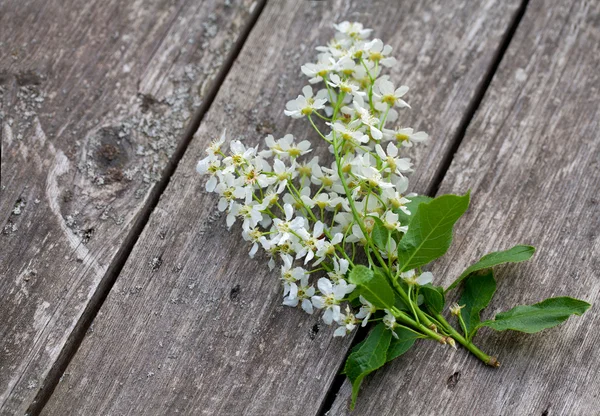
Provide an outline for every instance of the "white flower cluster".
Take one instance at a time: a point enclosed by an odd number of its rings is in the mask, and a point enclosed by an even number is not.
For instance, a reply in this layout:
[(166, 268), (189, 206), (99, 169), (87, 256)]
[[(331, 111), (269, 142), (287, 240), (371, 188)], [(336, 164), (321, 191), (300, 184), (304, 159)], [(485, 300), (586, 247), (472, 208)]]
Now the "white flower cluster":
[[(408, 215), (406, 192), (408, 185), (407, 175), (414, 169), (410, 159), (402, 155), (403, 150), (428, 139), (427, 134), (405, 127), (386, 128), (386, 124), (398, 120), (397, 110), (410, 107), (403, 98), (408, 90), (406, 86), (395, 87), (388, 77), (380, 74), (383, 67), (393, 67), (397, 62), (391, 55), (392, 48), (378, 39), (368, 40), (371, 31), (358, 23), (344, 22), (335, 26), (337, 33), (327, 46), (318, 46), (318, 62), (304, 64), (300, 70), (309, 77), (309, 83), (322, 85), (316, 94), (310, 85), (303, 87), (301, 95), (286, 104), (285, 115), (298, 119), (307, 118), (322, 140), (326, 141), (336, 160), (330, 164), (320, 164), (319, 157), (312, 157), (311, 142), (297, 140), (289, 134), (277, 140), (272, 135), (266, 136), (264, 149), (248, 146), (237, 140), (231, 141), (228, 153), (223, 148), (226, 138), (225, 133), (207, 148), (208, 156), (198, 163), (197, 172), (210, 176), (205, 189), (219, 195), (218, 209), (227, 213), (227, 224), (230, 228), (237, 220), (241, 221), (243, 238), (251, 243), (251, 258), (261, 246), (270, 257), (269, 265), (272, 270), (279, 260), (285, 306), (299, 306), (310, 315), (316, 309), (324, 310), (323, 321), (328, 324), (335, 322), (340, 325), (333, 336), (344, 336), (361, 322), (364, 327), (376, 309), (360, 296), (362, 306), (356, 315), (348, 304), (342, 308), (355, 286), (347, 282), (347, 272), (354, 266), (358, 247), (363, 247), (368, 257), (374, 252), (368, 241), (376, 217), (393, 233), (399, 235), (407, 231), (407, 224), (399, 221), (401, 211)], [(377, 254), (394, 265), (396, 258), (396, 239), (390, 238), (385, 250), (377, 249)], [(431, 277), (413, 273), (403, 276), (409, 284), (423, 284)], [(383, 322), (393, 329), (395, 322), (389, 312)]]

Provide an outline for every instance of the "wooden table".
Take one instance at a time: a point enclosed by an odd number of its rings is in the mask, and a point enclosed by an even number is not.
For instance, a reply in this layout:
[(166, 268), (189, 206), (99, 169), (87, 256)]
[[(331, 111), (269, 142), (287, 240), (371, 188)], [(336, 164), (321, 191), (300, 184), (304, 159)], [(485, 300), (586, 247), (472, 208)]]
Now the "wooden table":
[[(432, 270), (444, 285), (482, 254), (524, 242), (538, 247), (538, 255), (526, 264), (498, 268), (499, 293), (487, 314), (552, 296), (571, 295), (597, 304), (600, 290), (600, 4), (594, 1), (542, 0), (429, 0), (421, 2), (282, 1), (90, 0), (8, 0), (0, 3), (0, 114), (2, 145), (0, 204), (0, 414), (89, 415), (348, 415), (349, 385), (338, 373), (354, 337), (332, 339), (333, 328), (283, 305), (276, 274), (269, 272), (262, 258), (248, 259), (247, 245), (225, 227), (224, 217), (215, 213), (216, 198), (206, 193), (194, 168), (206, 145), (226, 127), (229, 135), (256, 144), (268, 133), (310, 137), (304, 124), (282, 115), (282, 107), (306, 82), (298, 70), (333, 33), (332, 22), (359, 20), (394, 47), (399, 62), (390, 77), (410, 86), (413, 110), (405, 121), (431, 133), (432, 144), (416, 153), (419, 169), (412, 178), (412, 190), (425, 194), (472, 192), (472, 206), (457, 227), (454, 246)], [(484, 332), (482, 348), (502, 358), (501, 369), (487, 369), (461, 349), (455, 352), (426, 341), (365, 381), (355, 415), (600, 415), (600, 316), (596, 305), (582, 317), (536, 335)]]

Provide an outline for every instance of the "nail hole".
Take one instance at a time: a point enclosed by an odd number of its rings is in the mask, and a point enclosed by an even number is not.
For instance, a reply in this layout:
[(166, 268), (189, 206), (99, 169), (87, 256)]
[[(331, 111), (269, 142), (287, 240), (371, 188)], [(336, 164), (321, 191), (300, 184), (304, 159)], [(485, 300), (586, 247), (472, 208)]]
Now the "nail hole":
[(459, 381), (461, 376), (461, 372), (459, 371), (458, 371), (454, 373), (447, 379), (447, 388), (451, 390), (453, 390), (455, 388)]
[(309, 333), (310, 339), (313, 340), (315, 339), (320, 329), (320, 327), (318, 323), (317, 323), (315, 324), (314, 324)]
[(231, 289), (230, 294), (230, 300), (234, 301), (238, 298), (240, 290), (240, 285), (238, 284)]

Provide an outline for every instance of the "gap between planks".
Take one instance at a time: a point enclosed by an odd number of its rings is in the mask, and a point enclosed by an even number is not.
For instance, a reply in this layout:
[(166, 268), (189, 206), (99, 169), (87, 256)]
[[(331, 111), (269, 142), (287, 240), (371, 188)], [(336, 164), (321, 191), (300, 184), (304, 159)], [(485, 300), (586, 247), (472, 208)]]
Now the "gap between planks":
[[(489, 87), (522, 19), (525, 14), (529, 0), (522, 0), (522, 1), (505, 33), (483, 78), (471, 102), (470, 102), (460, 123), (456, 133), (452, 139), (450, 147), (444, 156), (434, 177), (425, 194), (431, 197), (435, 197), (444, 178), (466, 134), (468, 128), (482, 102), (486, 92)], [(341, 373), (352, 348), (366, 338), (367, 335), (371, 328), (371, 324), (364, 328), (359, 327), (348, 349), (335, 377), (332, 382), (319, 411), (317, 416), (327, 416), (333, 405), (337, 396), (343, 385), (346, 376)]]
[(26, 415), (39, 415), (47, 403), (71, 360), (75, 355), (87, 332), (121, 272), (133, 248), (137, 242), (160, 198), (169, 183), (171, 178), (206, 114), (210, 108), (223, 83), (265, 7), (266, 0), (259, 0), (249, 20), (215, 78), (201, 105), (192, 117), (181, 139), (163, 172), (160, 180), (151, 191), (146, 204), (142, 207), (134, 224), (108, 268), (104, 278), (99, 284), (97, 289), (87, 305), (80, 319), (75, 326), (58, 357), (52, 366), (45, 381), (27, 410)]

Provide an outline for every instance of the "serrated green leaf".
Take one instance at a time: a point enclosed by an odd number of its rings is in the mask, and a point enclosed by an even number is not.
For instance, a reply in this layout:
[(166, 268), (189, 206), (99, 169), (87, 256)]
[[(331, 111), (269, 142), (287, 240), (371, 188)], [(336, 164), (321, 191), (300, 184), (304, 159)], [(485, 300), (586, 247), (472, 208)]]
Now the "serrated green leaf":
[[(351, 354), (357, 352), (362, 346), (366, 342), (366, 338), (364, 339), (351, 348), (350, 352)], [(344, 375), (346, 374), (346, 370), (344, 366), (344, 368), (340, 374)]]
[(389, 348), (387, 352), (387, 357), (386, 362), (392, 361), (394, 359), (403, 354), (411, 348), (417, 339), (423, 338), (423, 336), (410, 330), (406, 328), (401, 327), (397, 327), (394, 331), (399, 338), (392, 337)]
[(438, 314), (442, 312), (445, 304), (444, 291), (442, 287), (437, 287), (430, 284), (425, 284), (427, 285), (420, 286), (420, 292), (424, 298), (424, 302), (433, 312)]
[(349, 280), (352, 284), (359, 285), (366, 283), (372, 279), (374, 274), (372, 270), (365, 266), (361, 265), (357, 265), (352, 268), (348, 276)]
[(479, 261), (468, 268), (445, 290), (448, 291), (456, 287), (463, 280), (472, 273), (476, 271), (486, 269), (501, 264), (510, 262), (513, 263), (524, 261), (532, 257), (535, 252), (535, 248), (531, 246), (521, 245), (517, 245), (505, 251), (493, 252), (482, 257)]
[(584, 301), (568, 297), (558, 297), (556, 298), (550, 298), (533, 305), (526, 305), (518, 306), (508, 311), (500, 313), (492, 320), (483, 322), (478, 326), (486, 326), (498, 331), (511, 330), (528, 333), (535, 333), (545, 329), (553, 327), (565, 321), (572, 315), (582, 315), (591, 305)]
[(409, 197), (410, 202), (405, 205), (405, 206), (411, 214), (411, 215), (406, 214), (405, 212), (400, 209), (393, 210), (398, 215), (398, 219), (401, 224), (407, 225), (415, 214), (418, 208), (419, 204), (424, 203), (428, 203), (434, 199), (430, 197), (425, 195), (416, 195), (418, 196)]
[(351, 271), (349, 275), (349, 281), (354, 284), (360, 287), (360, 292), (362, 296), (376, 307), (380, 309), (390, 309), (394, 304), (394, 293), (392, 289), (384, 275), (377, 271), (374, 271), (362, 265), (356, 265)]
[(388, 241), (390, 236), (390, 229), (386, 228), (382, 221), (377, 217), (371, 217), (374, 221), (374, 226), (371, 232), (371, 236), (372, 240), (376, 246), (378, 248), (385, 251), (387, 248)]
[(354, 408), (360, 386), (364, 377), (384, 365), (387, 358), (387, 353), (392, 336), (391, 331), (387, 330), (384, 324), (379, 323), (371, 332), (365, 340), (361, 343), (359, 348), (355, 349), (349, 356), (345, 365), (344, 371), (350, 380), (352, 385), (352, 398), (351, 409)]
[(475, 334), (480, 323), (480, 313), (490, 302), (496, 290), (496, 283), (494, 278), (492, 269), (488, 269), (479, 273), (471, 274), (465, 281), (463, 291), (460, 299), (459, 304), (464, 306), (461, 310), (461, 315), (465, 324), (467, 332), (466, 336), (468, 340), (472, 339)]
[(469, 204), (469, 193), (463, 196), (451, 195), (443, 195), (426, 203), (421, 203), (410, 221), (408, 230), (398, 244), (398, 260), (402, 267), (402, 272), (424, 265), (442, 256), (447, 250), (451, 243), (453, 226), (466, 210)]

